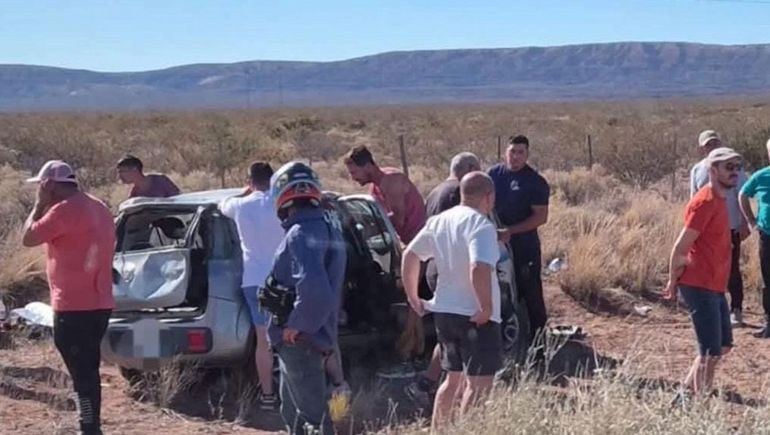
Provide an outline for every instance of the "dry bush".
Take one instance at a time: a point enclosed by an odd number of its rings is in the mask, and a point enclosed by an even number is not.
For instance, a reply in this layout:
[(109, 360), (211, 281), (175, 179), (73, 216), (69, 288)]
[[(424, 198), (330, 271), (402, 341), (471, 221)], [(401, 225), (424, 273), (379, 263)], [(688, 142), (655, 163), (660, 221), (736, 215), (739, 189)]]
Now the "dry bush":
[(177, 398), (187, 392), (200, 380), (201, 372), (195, 364), (184, 364), (177, 360), (174, 360), (169, 362), (162, 364), (159, 371), (142, 373), (140, 379), (130, 387), (130, 393), (139, 400), (147, 400), (162, 408), (166, 409), (171, 408)]
[(0, 241), (0, 291), (0, 298), (14, 306), (22, 306), (30, 301), (43, 299), (47, 300), (47, 286), (44, 281), (44, 264), (45, 260), (43, 251), (40, 247), (32, 248), (26, 248), (21, 245), (21, 232), (16, 230)]
[(10, 232), (15, 231), (20, 224), (25, 220), (31, 209), (34, 202), (35, 191), (34, 186), (28, 184), (23, 181), (31, 175), (17, 170), (6, 164), (0, 167), (0, 238), (4, 237)]
[[(614, 369), (604, 368), (571, 380), (562, 387), (549, 386), (549, 379), (539, 381), (538, 374), (526, 370), (517, 376), (518, 381), (515, 387), (500, 386), (493, 391), (490, 399), (441, 430), (441, 434), (458, 434), (481, 433), (490, 435), (525, 434), (628, 434), (633, 433), (656, 434), (683, 433), (713, 434), (734, 433), (766, 433), (768, 429), (765, 416), (770, 409), (762, 400), (757, 408), (745, 407), (738, 410), (720, 396), (709, 398), (696, 398), (684, 405), (673, 403), (675, 392), (638, 375), (642, 367), (659, 365), (659, 361), (633, 354), (622, 358), (626, 362)], [(418, 422), (403, 426), (392, 426), (378, 432), (385, 434), (411, 434), (426, 433), (426, 422)]]
[(681, 204), (674, 204), (653, 192), (639, 190), (623, 184), (613, 177), (602, 173), (599, 168), (592, 171), (578, 169), (569, 173), (551, 172), (546, 174), (553, 187), (553, 199), (548, 225), (542, 229), (545, 261), (557, 257), (566, 257), (569, 267), (559, 275), (559, 282), (565, 290), (578, 300), (589, 303), (595, 302), (598, 292), (613, 288), (619, 288), (637, 295), (658, 289), (663, 283), (667, 266), (668, 253), (681, 227)]

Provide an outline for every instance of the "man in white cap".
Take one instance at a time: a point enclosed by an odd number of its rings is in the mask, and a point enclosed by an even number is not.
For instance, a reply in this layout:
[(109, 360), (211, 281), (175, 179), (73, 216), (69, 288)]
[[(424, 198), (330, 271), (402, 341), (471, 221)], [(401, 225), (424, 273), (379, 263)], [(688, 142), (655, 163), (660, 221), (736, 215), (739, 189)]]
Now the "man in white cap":
[(688, 307), (696, 335), (699, 352), (683, 384), (697, 394), (707, 394), (711, 388), (717, 365), (721, 357), (729, 352), (733, 345), (733, 340), (728, 307), (725, 296), (731, 268), (729, 254), (731, 247), (729, 221), (726, 202), (731, 190), (735, 188), (742, 165), (742, 158), (730, 148), (718, 148), (710, 152), (706, 160), (711, 181), (692, 197), (686, 207), (685, 224), (672, 250), (670, 261), (669, 280), (663, 292), (664, 299), (674, 299), (679, 291)]
[(47, 253), (47, 275), (50, 291), (50, 298), (54, 313), (54, 342), (70, 374), (77, 397), (81, 434), (101, 434), (100, 413), (101, 405), (100, 358), (100, 344), (106, 330), (113, 306), (112, 283), (112, 262), (115, 244), (115, 229), (111, 212), (101, 201), (80, 191), (73, 169), (63, 161), (54, 160), (46, 163), (37, 176), (26, 180), (38, 184), (36, 203), (24, 226), (22, 244), (29, 247), (45, 244)]
[[(770, 338), (770, 166), (769, 166), (755, 172), (740, 191), (740, 203), (741, 209), (750, 227), (758, 232), (760, 238), (759, 249), (760, 267), (764, 285), (762, 299), (766, 320), (765, 328), (754, 336), (761, 338)], [(751, 207), (750, 198), (757, 198), (758, 212), (756, 217)], [(770, 139), (767, 143), (768, 156), (770, 154)]]
[[(731, 256), (731, 268), (728, 286), (730, 297), (730, 317), (732, 326), (741, 326), (743, 322), (742, 310), (743, 306), (743, 282), (740, 265), (741, 242), (750, 235), (749, 228), (741, 212), (738, 201), (738, 193), (747, 179), (745, 172), (742, 167), (739, 172), (736, 187), (729, 191), (726, 198), (732, 245)], [(709, 175), (709, 166), (706, 157), (712, 151), (723, 146), (720, 136), (713, 130), (706, 130), (700, 133), (698, 140), (698, 149), (704, 158), (693, 167), (690, 174), (690, 196), (693, 197), (699, 190), (710, 182)]]

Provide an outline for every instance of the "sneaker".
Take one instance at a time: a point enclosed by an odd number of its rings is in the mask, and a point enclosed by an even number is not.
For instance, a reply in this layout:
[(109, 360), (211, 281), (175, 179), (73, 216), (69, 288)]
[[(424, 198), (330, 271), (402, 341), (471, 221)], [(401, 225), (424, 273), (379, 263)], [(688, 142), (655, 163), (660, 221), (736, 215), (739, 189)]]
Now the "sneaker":
[(382, 368), (377, 371), (377, 377), (390, 380), (393, 379), (407, 379), (412, 378), (416, 375), (413, 363), (405, 362)]
[(759, 338), (770, 338), (770, 324), (767, 324), (761, 331), (754, 334), (753, 333), (754, 337)]
[(405, 394), (419, 407), (425, 409), (429, 408), (432, 404), (435, 392), (435, 388), (430, 381), (421, 376), (421, 379), (410, 382), (404, 389)]
[(730, 315), (731, 325), (734, 327), (738, 327), (743, 326), (743, 322), (742, 311), (738, 309), (734, 309), (736, 310), (732, 310)]
[(260, 409), (266, 411), (274, 411), (278, 408), (280, 401), (277, 394), (264, 394), (260, 393), (258, 400)]

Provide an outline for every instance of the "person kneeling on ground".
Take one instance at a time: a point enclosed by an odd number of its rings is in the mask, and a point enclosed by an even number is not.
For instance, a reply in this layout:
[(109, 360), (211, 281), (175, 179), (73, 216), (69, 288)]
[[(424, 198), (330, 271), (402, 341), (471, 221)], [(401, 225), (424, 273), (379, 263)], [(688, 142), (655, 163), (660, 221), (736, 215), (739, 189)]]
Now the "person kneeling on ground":
[(64, 161), (48, 161), (37, 175), (27, 181), (38, 183), (37, 198), (32, 212), (24, 226), (22, 244), (28, 247), (47, 244), (47, 276), (50, 289), (50, 298), (54, 314), (54, 343), (69, 372), (76, 395), (81, 433), (88, 435), (101, 434), (101, 415), (100, 347), (114, 304), (112, 289), (112, 262), (115, 244), (115, 228), (110, 210), (99, 200), (81, 191), (73, 169)]
[(289, 434), (334, 433), (327, 401), (326, 360), (335, 357), (335, 350), (338, 346), (338, 321), (347, 255), (340, 223), (320, 207), (321, 187), (315, 172), (304, 163), (290, 162), (279, 169), (271, 179), (271, 193), (279, 218), (287, 232), (276, 253), (271, 274), (260, 293), (260, 303), (272, 314), (268, 331), (269, 340), (278, 355), (281, 377), (280, 385), (281, 413)]
[[(488, 394), (492, 386), (494, 374), (502, 367), (502, 347), (500, 303), (500, 289), (494, 268), (499, 258), (497, 229), (487, 216), (494, 209), (495, 191), (492, 179), (482, 172), (471, 172), (461, 180), (461, 204), (430, 219), (405, 250), (402, 266), (402, 275), (410, 306), (420, 317), (428, 311), (433, 313), (437, 336), (441, 348), (442, 368), (448, 372), (446, 378), (437, 391), (434, 405), (432, 426), (434, 431), (446, 424), (454, 412), (458, 403), (461, 415)], [(420, 300), (418, 292), (420, 262), (433, 259), (438, 273), (436, 292), (430, 301)]]
[(685, 225), (672, 250), (670, 261), (670, 277), (662, 295), (668, 299), (675, 299), (677, 288), (689, 309), (698, 343), (699, 352), (684, 382), (695, 394), (707, 394), (711, 389), (720, 357), (727, 354), (733, 346), (733, 341), (728, 304), (725, 296), (731, 267), (731, 236), (725, 197), (738, 181), (738, 174), (742, 166), (740, 155), (729, 148), (718, 148), (709, 153), (707, 160), (711, 182), (695, 194), (686, 206)]

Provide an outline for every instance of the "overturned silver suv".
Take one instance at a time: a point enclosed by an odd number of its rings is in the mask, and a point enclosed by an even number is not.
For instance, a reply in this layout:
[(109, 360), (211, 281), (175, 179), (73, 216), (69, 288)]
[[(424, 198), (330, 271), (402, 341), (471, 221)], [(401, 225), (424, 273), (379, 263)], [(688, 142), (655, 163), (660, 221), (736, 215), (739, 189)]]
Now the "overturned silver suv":
[[(239, 193), (238, 188), (184, 194), (169, 198), (134, 198), (121, 204), (117, 221), (117, 245), (113, 264), (115, 307), (102, 347), (103, 357), (121, 368), (123, 375), (131, 376), (138, 371), (158, 370), (165, 361), (188, 361), (208, 367), (232, 367), (251, 363), (255, 344), (249, 313), (240, 289), (243, 264), (238, 233), (234, 222), (220, 213), (218, 205), (222, 199)], [(392, 355), (404, 324), (405, 297), (399, 277), (401, 252), (395, 231), (382, 209), (369, 195), (341, 196), (327, 192), (323, 206), (337, 214), (342, 223), (348, 251), (348, 260), (340, 323), (340, 341), (343, 357), (369, 351)], [(503, 297), (504, 343), (508, 354), (520, 354), (525, 347), (527, 322), (522, 317), (523, 304), (519, 303), (515, 290), (512, 260), (509, 251), (500, 245), (503, 254), (497, 268)], [(427, 315), (425, 331), (432, 332), (431, 318)]]

